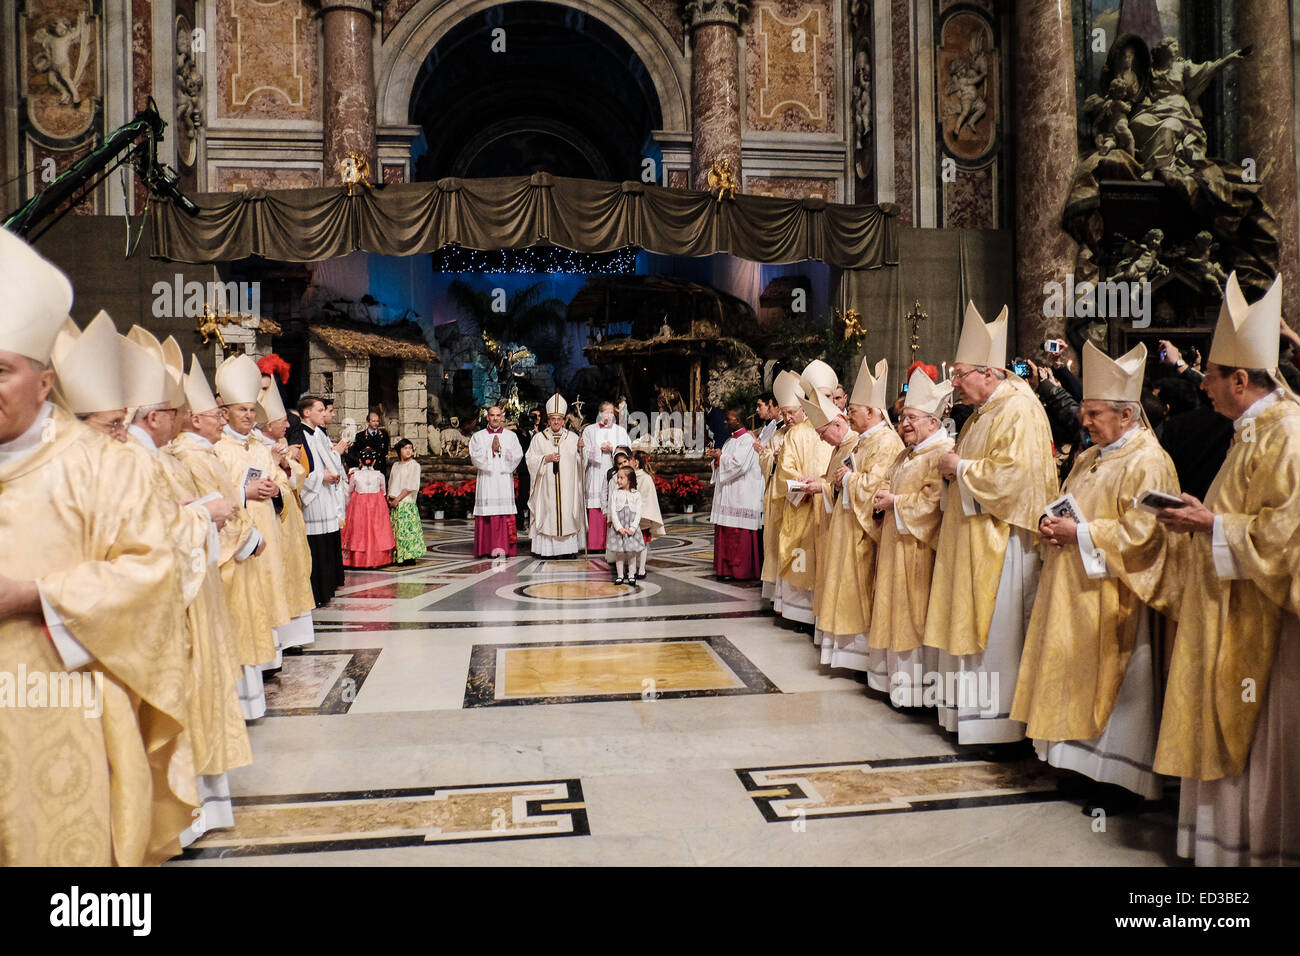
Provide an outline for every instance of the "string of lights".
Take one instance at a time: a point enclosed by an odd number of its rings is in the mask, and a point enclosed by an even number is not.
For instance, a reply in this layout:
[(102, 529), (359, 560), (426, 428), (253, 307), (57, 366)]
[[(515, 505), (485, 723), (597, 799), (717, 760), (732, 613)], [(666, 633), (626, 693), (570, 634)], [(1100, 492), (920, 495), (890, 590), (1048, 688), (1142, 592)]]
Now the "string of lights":
[(434, 252), (432, 256), (434, 271), (446, 273), (548, 274), (632, 274), (636, 272), (637, 248), (627, 247), (605, 253), (584, 253), (553, 246), (537, 246), (518, 249), (478, 250), (455, 245), (447, 245)]

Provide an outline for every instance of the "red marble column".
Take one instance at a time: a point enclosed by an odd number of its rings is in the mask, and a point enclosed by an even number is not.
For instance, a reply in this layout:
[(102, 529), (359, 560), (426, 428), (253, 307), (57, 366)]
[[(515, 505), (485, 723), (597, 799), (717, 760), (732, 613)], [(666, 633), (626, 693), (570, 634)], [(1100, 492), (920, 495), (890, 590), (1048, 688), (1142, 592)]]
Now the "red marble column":
[(747, 11), (747, 4), (738, 0), (692, 0), (686, 8), (692, 33), (692, 160), (691, 182), (694, 189), (707, 189), (707, 175), (713, 164), (728, 158), (736, 182), (741, 185), (741, 101), (738, 47), (741, 20)]
[(380, 171), (377, 161), (376, 130), (376, 96), (373, 57), (373, 32), (374, 6), (371, 0), (319, 0), (324, 43), (322, 67), (323, 91), (324, 184), (340, 183), (339, 162), (353, 152), (369, 160), (371, 182), (379, 182)]
[(1020, 0), (1015, 4), (1016, 42), (1013, 80), (1015, 91), (1016, 300), (1014, 304), (1017, 354), (1037, 354), (1046, 335), (1063, 336), (1065, 319), (1044, 316), (1044, 283), (1062, 282), (1074, 268), (1076, 245), (1060, 226), (1060, 220), (1077, 163), (1075, 83), (1070, 4), (1051, 0)]
[(1241, 159), (1254, 158), (1262, 198), (1276, 220), (1279, 244), (1279, 270), (1283, 278), (1284, 317), (1295, 328), (1300, 320), (1300, 308), (1295, 305), (1300, 294), (1300, 218), (1297, 214), (1296, 140), (1289, 18), (1286, 0), (1242, 0), (1238, 5), (1237, 24), (1241, 46), (1254, 46), (1251, 55), (1231, 68), (1239, 76), (1241, 112), (1238, 134)]

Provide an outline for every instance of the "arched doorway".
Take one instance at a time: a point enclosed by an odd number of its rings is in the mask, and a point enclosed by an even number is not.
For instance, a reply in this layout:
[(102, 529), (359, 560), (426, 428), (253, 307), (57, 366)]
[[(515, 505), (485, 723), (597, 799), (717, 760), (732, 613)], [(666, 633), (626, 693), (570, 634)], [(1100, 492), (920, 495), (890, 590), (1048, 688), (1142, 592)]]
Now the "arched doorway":
[(429, 181), (449, 176), (468, 178), (508, 176), (544, 171), (559, 175), (606, 180), (638, 179), (644, 157), (657, 153), (651, 133), (662, 126), (662, 113), (653, 81), (632, 47), (605, 23), (581, 11), (555, 3), (508, 2), (468, 15), (441, 37), (425, 57), (412, 88), (409, 113), (411, 123), (422, 128), (428, 148), (413, 164), (412, 179)]

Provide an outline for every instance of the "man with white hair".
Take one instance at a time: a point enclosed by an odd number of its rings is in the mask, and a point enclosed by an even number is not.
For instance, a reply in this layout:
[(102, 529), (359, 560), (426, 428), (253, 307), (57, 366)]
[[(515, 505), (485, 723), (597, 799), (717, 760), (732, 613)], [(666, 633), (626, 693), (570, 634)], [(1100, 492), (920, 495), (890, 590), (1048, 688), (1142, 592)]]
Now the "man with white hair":
[(534, 557), (549, 558), (576, 554), (580, 547), (586, 515), (580, 440), (565, 427), (566, 401), (557, 394), (546, 403), (547, 427), (534, 436), (526, 455), (526, 463), (531, 477), (530, 510), (531, 547)]
[(1006, 369), (1007, 308), (989, 325), (969, 303), (952, 369), (952, 380), (959, 399), (977, 408), (963, 426), (954, 449), (940, 457), (940, 472), (948, 481), (926, 624), (925, 645), (939, 649), (938, 671), (942, 692), (939, 702), (939, 722), (963, 744), (1011, 744), (1024, 739), (1024, 725), (1009, 718), (1024, 637), (1035, 593), (1039, 562), (1034, 540), (1043, 508), (1058, 495), (1058, 479), (1051, 446), (1050, 426), (1040, 401), (1025, 382)]
[(1139, 798), (1158, 799), (1164, 783), (1153, 771), (1159, 716), (1162, 628), (1153, 603), (1168, 586), (1165, 575), (1177, 573), (1173, 538), (1138, 501), (1148, 489), (1178, 497), (1179, 485), (1174, 464), (1146, 423), (1140, 402), (1147, 349), (1141, 344), (1115, 361), (1088, 342), (1082, 353), (1083, 400), (1079, 416), (1093, 443), (1077, 457), (1063, 488), (1078, 515), (1046, 513), (1040, 523), (1041, 535), (1049, 543), (1026, 636), (1011, 717), (1024, 723), (1041, 759), (1097, 781), (1085, 811), (1101, 806), (1109, 812), (1125, 809)]
[(215, 444), (220, 441), (226, 419), (195, 356), (191, 357), (191, 369), (184, 379), (186, 406), (181, 417), (180, 432), (164, 450), (187, 469), (202, 497), (216, 496), (236, 504), (230, 519), (219, 529), (219, 566), (232, 628), (236, 659), (241, 674), (236, 688), (245, 721), (263, 717), (267, 709), (260, 664), (275, 658), (275, 635), (262, 578), (253, 559), (265, 552), (265, 542), (257, 530), (226, 467), (216, 454)]
[(1233, 274), (1229, 276), (1202, 386), (1219, 412), (1234, 421), (1235, 439), (1203, 502), (1184, 492), (1181, 506), (1163, 509), (1158, 518), (1171, 531), (1192, 533), (1155, 760), (1155, 772), (1181, 777), (1178, 852), (1202, 865), (1294, 865), (1300, 861), (1300, 666), (1300, 623), (1296, 584), (1297, 550), (1300, 546), (1300, 402), (1278, 373), (1282, 293), (1280, 277), (1260, 301), (1248, 305)]
[(866, 672), (868, 668), (868, 637), (872, 622), (872, 610), (876, 573), (878, 535), (873, 500), (903, 446), (887, 415), (888, 362), (881, 358), (872, 371), (864, 357), (846, 406), (851, 438), (842, 443), (830, 461), (822, 495), (825, 531), (819, 549), (815, 605), (817, 614), (816, 633), (822, 648), (821, 662), (830, 666)]
[(56, 376), (49, 364), (53, 345), (72, 304), (72, 288), (62, 273), (14, 235), (0, 228), (0, 282), (7, 294), (0, 312), (0, 490), (0, 570), (0, 672), (46, 675), (51, 683), (94, 687), (79, 706), (0, 706), (0, 764), (7, 768), (0, 786), (0, 864), (15, 866), (92, 866), (157, 864), (180, 851), (177, 836), (189, 823), (197, 802), (191, 781), (178, 793), (170, 784), (172, 769), (193, 764), (182, 732), (188, 717), (185, 695), (189, 668), (179, 570), (162, 507), (150, 490), (150, 475), (111, 442), (48, 400)]
[(587, 544), (590, 552), (605, 550), (606, 519), (603, 507), (608, 485), (608, 473), (613, 464), (613, 456), (618, 447), (630, 447), (632, 443), (623, 425), (615, 420), (615, 405), (608, 400), (600, 404), (597, 420), (583, 429), (578, 446), (583, 457), (585, 494), (587, 513)]
[(820, 407), (822, 399), (841, 424), (834, 427), (836, 442), (843, 439), (849, 430), (846, 422), (830, 402), (830, 396), (839, 380), (827, 364), (815, 359), (805, 369), (799, 381), (802, 397), (798, 399), (805, 420), (788, 429), (775, 479), (777, 490), (785, 499), (779, 535), (779, 561), (773, 604), (775, 612), (812, 635), (814, 618), (813, 593), (816, 577), (816, 539), (820, 527), (817, 512), (821, 504), (807, 484), (820, 487), (818, 476), (824, 475), (834, 449), (807, 418), (812, 396), (821, 395), (814, 407)]
[(469, 456), (478, 472), (475, 488), (474, 520), (475, 524), (474, 553), (476, 557), (493, 556), (514, 556), (517, 552), (517, 536), (514, 473), (525, 455), (515, 432), (505, 429), (505, 417), (502, 408), (494, 405), (487, 410), (487, 427), (475, 433), (469, 442)]
[(180, 836), (181, 845), (188, 845), (209, 829), (234, 825), (228, 770), (252, 763), (252, 751), (236, 690), (239, 671), (232, 627), (219, 571), (219, 529), (233, 516), (234, 501), (202, 496), (189, 471), (174, 457), (160, 453), (178, 433), (185, 397), (182, 379), (176, 370), (181, 362), (179, 348), (172, 337), (162, 344), (148, 331), (135, 325), (126, 337), (119, 337), (126, 403), (134, 408), (126, 448), (153, 470), (154, 493), (170, 515), (170, 540), (178, 552), (191, 656), (188, 734), (193, 749), (200, 813)]
[(868, 687), (889, 693), (891, 705), (902, 708), (916, 708), (925, 704), (923, 688), (926, 673), (934, 673), (939, 652), (922, 646), (941, 519), (941, 504), (945, 483), (939, 472), (939, 461), (955, 444), (940, 420), (951, 400), (952, 383), (935, 383), (923, 368), (916, 368), (909, 379), (899, 426), (900, 436), (907, 448), (896, 456), (883, 485), (875, 493), (872, 505), (882, 518), (878, 527), (878, 554), (868, 656)]

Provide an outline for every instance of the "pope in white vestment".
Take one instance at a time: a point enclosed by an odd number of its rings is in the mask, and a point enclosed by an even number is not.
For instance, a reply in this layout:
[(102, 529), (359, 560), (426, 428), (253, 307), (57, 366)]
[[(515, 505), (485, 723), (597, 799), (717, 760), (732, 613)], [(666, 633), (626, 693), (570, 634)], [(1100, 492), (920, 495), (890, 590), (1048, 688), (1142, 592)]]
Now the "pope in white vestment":
[(564, 427), (564, 416), (568, 404), (557, 394), (547, 402), (548, 426), (534, 436), (526, 455), (526, 462), (531, 479), (531, 490), (529, 502), (533, 554), (539, 558), (576, 554), (581, 546), (581, 537), (585, 532), (586, 511), (578, 437)]

